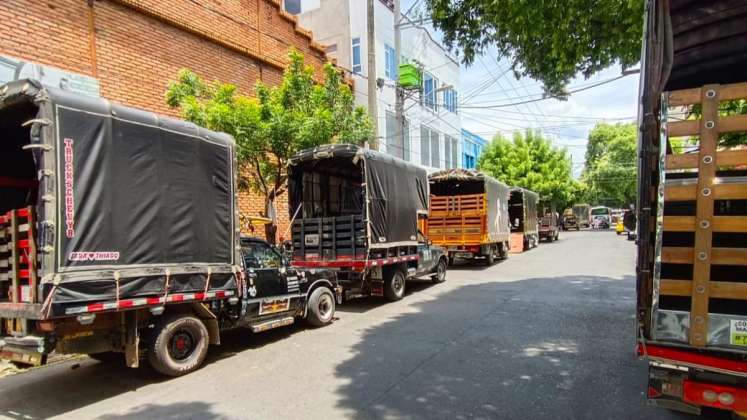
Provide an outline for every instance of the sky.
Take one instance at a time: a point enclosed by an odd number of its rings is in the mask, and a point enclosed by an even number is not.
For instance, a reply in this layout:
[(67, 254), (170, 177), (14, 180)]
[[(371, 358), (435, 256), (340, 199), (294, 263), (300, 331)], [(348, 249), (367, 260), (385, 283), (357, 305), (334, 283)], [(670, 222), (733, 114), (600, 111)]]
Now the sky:
[[(516, 130), (539, 129), (557, 145), (567, 149), (572, 157), (574, 175), (579, 176), (583, 168), (586, 141), (589, 133), (596, 123), (602, 121), (613, 123), (635, 121), (637, 109), (638, 73), (573, 94), (565, 101), (549, 99), (523, 104), (511, 104), (542, 98), (542, 84), (531, 78), (516, 79), (510, 68), (511, 61), (505, 58), (501, 59), (494, 48), (479, 58), (469, 67), (462, 65), (460, 71), (459, 103), (462, 127), (490, 141), (498, 133), (510, 137)], [(581, 88), (621, 76), (620, 66), (613, 66), (586, 79), (580, 74), (570, 83), (568, 89)], [(402, 0), (402, 10), (406, 12), (415, 2), (422, 12), (423, 0)], [(436, 39), (441, 39), (441, 34), (429, 27)]]

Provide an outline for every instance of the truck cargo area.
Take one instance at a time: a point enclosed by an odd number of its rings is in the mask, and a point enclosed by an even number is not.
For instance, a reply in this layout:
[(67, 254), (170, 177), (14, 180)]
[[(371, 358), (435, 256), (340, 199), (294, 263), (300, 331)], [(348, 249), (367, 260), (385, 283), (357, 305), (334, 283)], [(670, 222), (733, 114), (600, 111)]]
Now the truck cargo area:
[(300, 173), (301, 200), (292, 211), (296, 214), (292, 227), (293, 251), (294, 260), (316, 261), (321, 260), (360, 260), (366, 258), (366, 230), (364, 226), (365, 213), (362, 162), (355, 163), (350, 159), (339, 157), (333, 157), (328, 159), (312, 161), (301, 165), (297, 169)]

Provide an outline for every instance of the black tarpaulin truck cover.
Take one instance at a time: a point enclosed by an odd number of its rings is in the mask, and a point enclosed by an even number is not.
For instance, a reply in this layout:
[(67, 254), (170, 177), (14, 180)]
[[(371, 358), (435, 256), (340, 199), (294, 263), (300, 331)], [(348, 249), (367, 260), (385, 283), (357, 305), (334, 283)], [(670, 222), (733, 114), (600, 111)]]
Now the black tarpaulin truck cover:
[(300, 151), (289, 162), (289, 210), (292, 217), (303, 200), (303, 186), (302, 177), (304, 170), (316, 163), (327, 159), (340, 158), (349, 160), (358, 166), (362, 172), (365, 185), (366, 211), (369, 230), (368, 244), (370, 248), (417, 244), (418, 214), (428, 214), (428, 181), (425, 169), (384, 153), (353, 145), (338, 144), (321, 146)]
[(470, 181), (482, 183), (487, 202), (487, 218), (488, 238), (492, 241), (505, 241), (510, 233), (510, 225), (508, 209), (508, 205), (510, 190), (508, 186), (493, 178), (478, 171), (466, 169), (448, 169), (435, 172), (429, 175), (430, 182), (442, 182), (457, 183), (461, 181)]
[(9, 83), (0, 89), (0, 118), (4, 117), (3, 109), (21, 101), (33, 102), (39, 108), (29, 142), (40, 144), (34, 150), (40, 185), (37, 212), (40, 226), (37, 242), (41, 251), (41, 287), (46, 311), (51, 316), (64, 315), (66, 307), (84, 302), (114, 300), (179, 292), (236, 289), (239, 259), (237, 253), (234, 142), (231, 136), (203, 129), (191, 123), (116, 104), (104, 99), (84, 96), (44, 86), (32, 79)]
[(530, 190), (520, 187), (512, 187), (509, 191), (520, 193), (522, 197), (524, 212), (524, 232), (527, 233), (538, 232), (538, 215), (537, 215), (539, 200), (539, 194)]

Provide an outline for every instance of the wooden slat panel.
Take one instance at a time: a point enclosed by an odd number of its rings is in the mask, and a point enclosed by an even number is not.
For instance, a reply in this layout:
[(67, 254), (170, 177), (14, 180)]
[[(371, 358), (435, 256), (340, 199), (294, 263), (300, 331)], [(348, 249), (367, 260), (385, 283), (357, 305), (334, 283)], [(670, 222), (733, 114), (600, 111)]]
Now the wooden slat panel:
[(743, 99), (747, 98), (747, 83), (743, 82), (743, 83), (726, 84), (721, 86), (719, 94), (719, 99), (722, 101), (738, 99)]
[(732, 200), (747, 199), (747, 184), (741, 183), (729, 183), (727, 184), (720, 184), (714, 186), (714, 199), (728, 200)]
[(700, 120), (684, 120), (686, 121), (667, 122), (667, 133), (670, 138), (674, 137), (689, 136), (698, 135), (699, 133)]
[[(729, 183), (727, 184), (719, 184), (712, 186), (713, 191), (712, 195), (714, 199), (723, 200), (730, 200), (747, 199), (747, 184), (739, 183)], [(674, 185), (665, 187), (665, 201), (681, 201), (696, 200), (697, 185), (692, 184), (690, 185)]]
[(661, 258), (662, 262), (667, 263), (692, 264), (693, 260), (693, 248), (689, 247), (662, 247)]
[(664, 216), (663, 221), (663, 230), (670, 232), (691, 232), (695, 230), (695, 216)]
[(691, 296), (692, 292), (692, 282), (689, 280), (677, 280), (661, 279), (660, 282), (660, 294), (667, 296), (680, 296), (682, 297), (687, 296)]
[[(711, 223), (713, 232), (728, 232), (743, 233), (747, 232), (747, 216), (714, 216)], [(663, 226), (663, 230), (670, 232), (691, 232), (695, 231), (695, 216), (664, 216)]]
[(742, 150), (730, 150), (722, 151), (717, 153), (716, 162), (717, 166), (724, 166), (747, 165), (747, 148)]
[(696, 195), (697, 185), (694, 184), (690, 185), (677, 185), (665, 186), (665, 201), (683, 201), (694, 200)]
[[(668, 102), (670, 106), (680, 106), (701, 103), (701, 88), (694, 88), (669, 92), (669, 98)], [(722, 85), (719, 94), (720, 100), (722, 101), (747, 98), (747, 83), (736, 83), (734, 84)]]
[(670, 170), (675, 169), (689, 169), (698, 167), (698, 154), (694, 153), (689, 153), (685, 154), (674, 154), (666, 156), (666, 169)]
[(668, 104), (673, 107), (677, 106), (681, 106), (695, 104), (700, 103), (701, 99), (701, 88), (693, 88), (691, 89), (686, 89), (673, 91), (669, 92), (668, 97)]
[(725, 282), (712, 282), (710, 284), (711, 297), (716, 298), (742, 300), (747, 299), (747, 283)]
[[(717, 248), (715, 247), (711, 249), (710, 258), (712, 264), (727, 265), (734, 265), (747, 266), (747, 248)], [(668, 263), (691, 264), (694, 262), (694, 249), (690, 247), (662, 247), (662, 262)]]
[(747, 131), (747, 115), (734, 115), (732, 116), (728, 116), (720, 117), (717, 126), (718, 132), (723, 133), (734, 132)]
[[(710, 281), (709, 286), (710, 298), (738, 300), (747, 300), (747, 283)], [(676, 280), (662, 279), (660, 282), (660, 294), (667, 296), (691, 296), (692, 292), (692, 282), (688, 280)]]

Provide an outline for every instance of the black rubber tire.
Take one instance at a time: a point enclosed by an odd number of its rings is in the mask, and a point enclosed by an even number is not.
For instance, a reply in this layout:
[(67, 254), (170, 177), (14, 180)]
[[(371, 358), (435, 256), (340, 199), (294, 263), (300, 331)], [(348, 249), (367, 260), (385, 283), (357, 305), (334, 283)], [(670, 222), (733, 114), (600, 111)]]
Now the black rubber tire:
[(485, 256), (485, 260), (486, 265), (490, 266), (494, 264), (495, 262), (495, 256), (492, 247), (489, 250), (488, 254)]
[(436, 270), (435, 274), (431, 276), (433, 283), (441, 283), (446, 280), (447, 264), (445, 259), (441, 258), (436, 266)]
[(101, 363), (109, 363), (124, 362), (124, 354), (112, 351), (108, 351), (106, 352), (96, 353), (92, 354), (88, 354), (88, 357), (97, 361)]
[(327, 287), (319, 287), (312, 292), (307, 303), (307, 315), (306, 319), (309, 324), (315, 327), (320, 327), (328, 325), (334, 317), (335, 311), (335, 298), (333, 293)]
[[(148, 344), (148, 360), (152, 367), (161, 374), (174, 377), (184, 375), (198, 369), (202, 364), (207, 354), (209, 343), (209, 333), (203, 322), (198, 318), (190, 314), (177, 314), (161, 319), (156, 325), (153, 331), (152, 337)], [(177, 333), (191, 337), (188, 343), (192, 349), (183, 360), (176, 359), (169, 350), (172, 345), (171, 341)]]
[(405, 294), (405, 290), (406, 278), (402, 270), (394, 269), (385, 281), (384, 290), (385, 298), (390, 301), (397, 301), (402, 299)]

